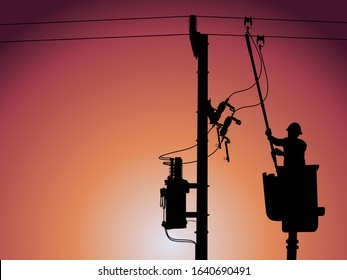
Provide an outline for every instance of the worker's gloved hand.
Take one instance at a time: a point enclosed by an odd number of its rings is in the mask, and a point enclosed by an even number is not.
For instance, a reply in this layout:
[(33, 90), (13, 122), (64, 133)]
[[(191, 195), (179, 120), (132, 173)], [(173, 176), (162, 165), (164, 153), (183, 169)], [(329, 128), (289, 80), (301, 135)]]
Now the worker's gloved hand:
[(271, 137), (272, 136), (272, 132), (271, 129), (267, 129), (265, 132), (265, 134), (268, 136), (266, 137)]

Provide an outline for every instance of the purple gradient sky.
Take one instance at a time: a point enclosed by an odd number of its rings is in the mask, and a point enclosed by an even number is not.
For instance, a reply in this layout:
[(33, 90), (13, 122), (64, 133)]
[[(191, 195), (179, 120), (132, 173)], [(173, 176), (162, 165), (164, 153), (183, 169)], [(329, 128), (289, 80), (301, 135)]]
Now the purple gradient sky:
[[(196, 137), (196, 61), (192, 54), (188, 37), (11, 44), (0, 44), (0, 106), (1, 208), (0, 259), (194, 259), (194, 249), (189, 245), (176, 244), (168, 241), (160, 225), (162, 213), (159, 207), (159, 191), (168, 172), (157, 158), (161, 153), (194, 145)], [(346, 42), (283, 40), (267, 38), (263, 53), (270, 80), (270, 92), (266, 103), (271, 127), (275, 135), (284, 136), (287, 125), (293, 121), (301, 122), (304, 132), (303, 137), (308, 144), (307, 163), (320, 164), (318, 176), (319, 205), (326, 207), (326, 216), (321, 218), (317, 233), (299, 234), (299, 259), (347, 259), (346, 193), (345, 184), (347, 177), (345, 167), (347, 135), (345, 131), (346, 111)], [(243, 121), (241, 127), (231, 127), (231, 163), (223, 162), (224, 152), (220, 151), (210, 158), (209, 180), (210, 186), (209, 210), (210, 214), (209, 255), (210, 259), (284, 259), (286, 235), (281, 232), (280, 224), (268, 220), (265, 214), (261, 178), (262, 171), (273, 172), (260, 108), (239, 111), (238, 117)], [(317, 19), (346, 21), (346, 4), (342, 1), (229, 1), (130, 1), (9, 1), (3, 4), (0, 15), (2, 23), (71, 19), (185, 15), (211, 15)], [(68, 36), (97, 36), (160, 33), (188, 33), (188, 19), (173, 19), (164, 21), (64, 25), (0, 27), (0, 40)], [(209, 37), (209, 94), (215, 106), (231, 92), (252, 85), (253, 80), (249, 58), (243, 38)], [(347, 37), (347, 25), (306, 24), (253, 21), (252, 34), (333, 37)], [(197, 28), (203, 33), (245, 33), (242, 21), (199, 19)], [(255, 90), (237, 95), (230, 101), (237, 107), (258, 101)], [(194, 238), (194, 223), (185, 231), (172, 232), (173, 236)], [(191, 182), (195, 182), (195, 166), (186, 166), (184, 176)], [(181, 155), (184, 160), (195, 160), (195, 150)], [(211, 134), (210, 142), (212, 150), (217, 139)]]

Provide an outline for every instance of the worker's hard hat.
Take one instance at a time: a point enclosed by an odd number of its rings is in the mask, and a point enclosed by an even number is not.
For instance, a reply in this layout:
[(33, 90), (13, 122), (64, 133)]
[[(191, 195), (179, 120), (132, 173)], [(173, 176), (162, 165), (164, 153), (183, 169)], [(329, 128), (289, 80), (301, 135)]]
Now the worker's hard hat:
[(292, 123), (288, 126), (287, 131), (292, 131), (292, 132), (297, 134), (300, 135), (302, 134), (301, 127), (298, 123), (294, 122)]

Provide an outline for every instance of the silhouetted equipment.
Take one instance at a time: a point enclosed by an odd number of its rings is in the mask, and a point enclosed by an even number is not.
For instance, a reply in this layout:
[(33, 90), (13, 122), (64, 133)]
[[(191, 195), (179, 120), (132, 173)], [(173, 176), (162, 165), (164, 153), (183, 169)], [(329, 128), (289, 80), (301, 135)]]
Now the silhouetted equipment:
[(269, 219), (282, 222), (282, 232), (315, 232), (318, 227), (318, 217), (323, 216), (325, 211), (324, 207), (318, 207), (317, 182), (317, 171), (320, 165), (307, 165), (303, 168), (292, 172), (287, 171), (285, 167), (281, 166), (278, 169), (278, 176), (270, 174), (263, 173), (263, 178), (266, 212)]
[(228, 116), (225, 120), (223, 125), (220, 131), (220, 136), (222, 137), (226, 137), (226, 134), (230, 125), (233, 119), (234, 122), (235, 121), (236, 124), (239, 125), (241, 124), (241, 121), (237, 119), (232, 116)]
[(287, 259), (296, 259), (296, 252), (298, 248), (297, 232), (313, 232), (317, 230), (318, 226), (318, 216), (324, 215), (324, 207), (318, 207), (317, 182), (317, 175), (318, 165), (305, 165), (305, 158), (306, 142), (297, 137), (302, 134), (300, 124), (293, 122), (287, 127), (288, 137), (281, 139), (273, 137), (270, 128), (266, 131), (269, 141), (278, 146), (283, 146), (283, 151), (275, 149), (276, 154), (284, 155), (284, 166), (277, 167), (277, 175), (263, 173), (263, 178), (265, 199), (266, 211), (268, 217), (272, 220), (282, 222), (282, 232), (288, 232), (289, 236), (287, 242)]
[(189, 33), (190, 40), (194, 56), (198, 61), (198, 88), (197, 123), (197, 197), (196, 201), (197, 207), (196, 232), (196, 247), (195, 258), (199, 260), (206, 260), (208, 257), (208, 105), (208, 35), (197, 32), (196, 19), (196, 15), (190, 16)]
[[(228, 148), (228, 144), (230, 144), (230, 140), (226, 135), (228, 131), (229, 127), (233, 120), (237, 125), (241, 125), (241, 121), (238, 119), (234, 117), (235, 109), (235, 107), (230, 104), (229, 101), (229, 96), (226, 100), (221, 102), (215, 110), (211, 104), (211, 100), (208, 101), (208, 117), (210, 120), (210, 124), (218, 126), (217, 127), (218, 148), (221, 149), (221, 144), (224, 140), (225, 146), (226, 156), (224, 159), (229, 162), (230, 160)], [(231, 113), (232, 114), (225, 119), (223, 124), (222, 124), (218, 122), (220, 118), (226, 107), (230, 109)]]
[[(242, 122), (234, 117), (236, 110), (229, 102), (229, 97), (220, 103), (216, 110), (211, 104), (211, 100), (208, 100), (208, 35), (197, 32), (196, 23), (196, 16), (190, 16), (189, 35), (194, 57), (198, 60), (198, 91), (197, 126), (197, 184), (191, 184), (182, 177), (182, 158), (170, 158), (170, 174), (165, 182), (166, 188), (160, 189), (161, 205), (165, 211), (165, 216), (162, 225), (166, 230), (187, 228), (187, 217), (196, 218), (196, 242), (190, 240), (195, 245), (195, 260), (206, 260), (208, 256), (208, 144), (208, 119), (210, 120), (210, 124), (217, 127), (218, 141), (218, 149), (224, 140), (226, 155), (225, 160), (230, 161), (228, 146), (230, 140), (226, 135), (233, 120), (238, 126)], [(297, 232), (315, 232), (318, 227), (318, 217), (325, 215), (325, 207), (318, 207), (317, 182), (317, 175), (318, 165), (305, 165), (305, 161), (300, 161), (304, 164), (297, 164), (298, 161), (293, 160), (294, 164), (277, 165), (276, 152), (273, 142), (277, 141), (274, 145), (282, 145), (279, 140), (268, 135), (272, 157), (276, 170), (276, 174), (263, 173), (263, 179), (266, 213), (269, 219), (282, 222), (282, 232), (288, 232), (287, 249), (287, 259), (296, 259), (296, 252), (298, 248)], [(252, 18), (245, 18), (245, 26), (247, 30), (245, 36), (264, 119), (267, 132), (271, 134), (260, 86), (257, 72), (254, 61), (249, 31), (252, 25)], [(196, 201), (196, 212), (186, 212), (186, 196), (193, 187), (197, 190)], [(300, 125), (293, 122), (288, 128), (288, 139), (300, 140), (300, 144), (305, 141), (295, 138), (302, 133)], [(222, 124), (218, 122), (227, 106), (231, 112)], [(262, 48), (264, 44), (264, 36), (258, 36), (258, 49)], [(263, 64), (262, 54), (258, 53)]]
[(278, 175), (263, 173), (263, 179), (266, 213), (269, 219), (282, 222), (282, 232), (288, 232), (289, 236), (287, 242), (287, 259), (296, 259), (297, 242), (297, 232), (315, 232), (318, 227), (318, 217), (325, 214), (325, 207), (318, 207), (317, 182), (317, 171), (320, 165), (307, 165), (297, 170), (289, 170), (282, 166), (278, 166)]
[(210, 124), (214, 125), (218, 124), (218, 122), (220, 118), (226, 107), (227, 106), (230, 108), (229, 106), (232, 106), (228, 103), (229, 99), (228, 97), (226, 100), (221, 102), (218, 106), (217, 109), (214, 109), (211, 104), (211, 100), (209, 100), (208, 107), (208, 116), (210, 120)]
[[(263, 99), (261, 89), (257, 72), (254, 60), (252, 48), (250, 40), (250, 36), (249, 29), (251, 28), (252, 24), (252, 18), (245, 18), (244, 24), (247, 31), (245, 35), (247, 46), (249, 53), (253, 71), (256, 84), (258, 92), (260, 103), (262, 110), (266, 128), (268, 131), (270, 128)], [(277, 162), (276, 156), (274, 152), (274, 145), (270, 142), (269, 142), (271, 150), (271, 153), (274, 164), (276, 170), (276, 172), (278, 167)], [(263, 42), (264, 44), (264, 36), (260, 37), (258, 37), (258, 40)]]
[(248, 33), (249, 30), (252, 26), (252, 17), (245, 17), (244, 20), (244, 25), (247, 30)]
[(170, 174), (165, 182), (166, 188), (162, 188), (160, 191), (161, 199), (161, 206), (164, 208), (166, 217), (165, 221), (162, 222), (162, 226), (166, 229), (171, 229), (186, 228), (187, 223), (186, 216), (186, 195), (189, 191), (189, 183), (182, 178), (182, 159), (178, 157), (170, 159)]
[(228, 101), (229, 101), (229, 98), (225, 99), (227, 100), (221, 102), (215, 110), (211, 104), (211, 100), (208, 101), (208, 116), (210, 120), (210, 124), (214, 125), (218, 125), (221, 126), (218, 122), (220, 118), (226, 107), (228, 107), (232, 113), (232, 114), (229, 118), (231, 119), (227, 121), (229, 126), (231, 122), (231, 120), (236, 121), (234, 122), (238, 125), (242, 124), (240, 123), (242, 122), (234, 117), (233, 116), (235, 112), (235, 107), (231, 105)]
[[(198, 60), (198, 87), (197, 122), (197, 184), (190, 184), (180, 176), (176, 175), (178, 166), (182, 166), (178, 158), (170, 159), (170, 172), (171, 174), (165, 182), (167, 188), (161, 189), (161, 205), (166, 208), (166, 219), (162, 224), (165, 229), (186, 228), (186, 217), (191, 217), (196, 218), (196, 236), (195, 249), (195, 259), (200, 260), (206, 260), (208, 256), (208, 166), (208, 115), (213, 114), (214, 121), (217, 122), (219, 118), (212, 106), (208, 106), (208, 35), (197, 32), (196, 21), (196, 16), (192, 15), (189, 20), (189, 35), (194, 57)], [(196, 212), (186, 212), (186, 195), (189, 191), (189, 188), (196, 188)], [(223, 111), (223, 107), (218, 110)]]
[(231, 123), (232, 119), (229, 115), (225, 120), (223, 125), (220, 131), (220, 135), (221, 137), (225, 137), (229, 127)]
[[(271, 150), (271, 153), (277, 174), (278, 175), (263, 173), (263, 181), (266, 211), (268, 218), (274, 221), (282, 221), (282, 232), (288, 232), (287, 247), (287, 259), (296, 259), (296, 255), (298, 247), (297, 232), (313, 232), (317, 230), (318, 226), (318, 217), (325, 214), (325, 207), (318, 207), (317, 182), (317, 172), (319, 165), (305, 165), (304, 153), (306, 149), (306, 143), (302, 140), (297, 138), (302, 132), (299, 123), (291, 123), (287, 129), (289, 138), (279, 139), (272, 137), (259, 82), (259, 78), (257, 72), (254, 61), (249, 30), (252, 26), (252, 18), (245, 18), (244, 24), (247, 31), (245, 36), (259, 97)], [(284, 166), (278, 166), (276, 156), (279, 153), (285, 157), (284, 162)], [(264, 36), (258, 36), (257, 41), (259, 52), (264, 45)], [(274, 148), (274, 144), (285, 147), (283, 152)], [(262, 56), (260, 61), (263, 63)]]
[(225, 159), (227, 162), (230, 162), (230, 160), (228, 148), (228, 144), (230, 144), (230, 142), (229, 138), (226, 138), (225, 145), (226, 156)]

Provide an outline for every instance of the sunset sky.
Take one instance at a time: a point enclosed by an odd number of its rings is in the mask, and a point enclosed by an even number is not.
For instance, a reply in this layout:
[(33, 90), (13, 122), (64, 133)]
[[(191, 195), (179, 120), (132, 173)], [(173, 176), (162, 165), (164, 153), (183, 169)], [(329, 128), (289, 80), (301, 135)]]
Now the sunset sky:
[[(0, 184), (0, 259), (194, 259), (194, 245), (169, 242), (162, 227), (162, 210), (159, 205), (159, 191), (163, 186), (169, 170), (158, 158), (161, 154), (195, 145), (196, 140), (197, 80), (197, 62), (193, 55), (188, 35), (167, 37), (12, 43), (0, 43)], [(326, 210), (326, 215), (319, 218), (319, 229), (313, 233), (299, 233), (298, 259), (347, 259), (347, 210), (346, 133), (347, 41), (282, 39), (266, 38), (266, 36), (298, 36), (347, 38), (347, 24), (268, 21), (253, 19), (252, 35), (265, 35), (265, 45), (262, 51), (269, 80), (269, 93), (265, 103), (270, 125), (275, 136), (285, 138), (287, 126), (293, 121), (300, 122), (307, 145), (306, 164), (319, 164), (318, 179), (318, 201)], [(181, 16), (185, 17), (165, 19), (35, 25), (0, 25), (0, 42), (29, 39), (168, 34), (188, 34), (188, 15), (198, 15), (198, 32), (208, 34), (222, 33), (244, 35), (243, 20), (205, 18), (200, 16), (223, 16), (347, 21), (345, 0), (318, 1), (227, 0), (143, 1), (13, 0), (4, 2), (0, 11), (0, 23), (140, 17)], [(286, 259), (286, 234), (282, 232), (280, 223), (271, 221), (266, 217), (261, 173), (274, 173), (260, 106), (239, 111), (234, 115), (243, 122), (241, 126), (231, 125), (228, 135), (231, 163), (224, 161), (225, 151), (221, 150), (209, 158), (209, 259)], [(226, 37), (209, 35), (209, 96), (214, 107), (236, 90), (247, 88), (255, 82), (244, 37)], [(235, 95), (229, 101), (237, 108), (259, 102), (258, 95), (255, 88)], [(170, 231), (172, 237), (195, 239), (195, 222), (190, 222), (187, 229)], [(196, 182), (196, 164), (184, 165), (184, 178), (192, 183)], [(196, 149), (171, 156), (181, 156), (184, 161), (195, 161)], [(209, 135), (209, 150), (213, 151), (217, 142), (216, 133), (213, 129)], [(194, 191), (188, 194), (189, 210), (193, 211), (195, 206)], [(261, 78), (261, 88), (266, 92), (265, 74)], [(256, 64), (259, 68), (259, 56), (254, 52)]]

